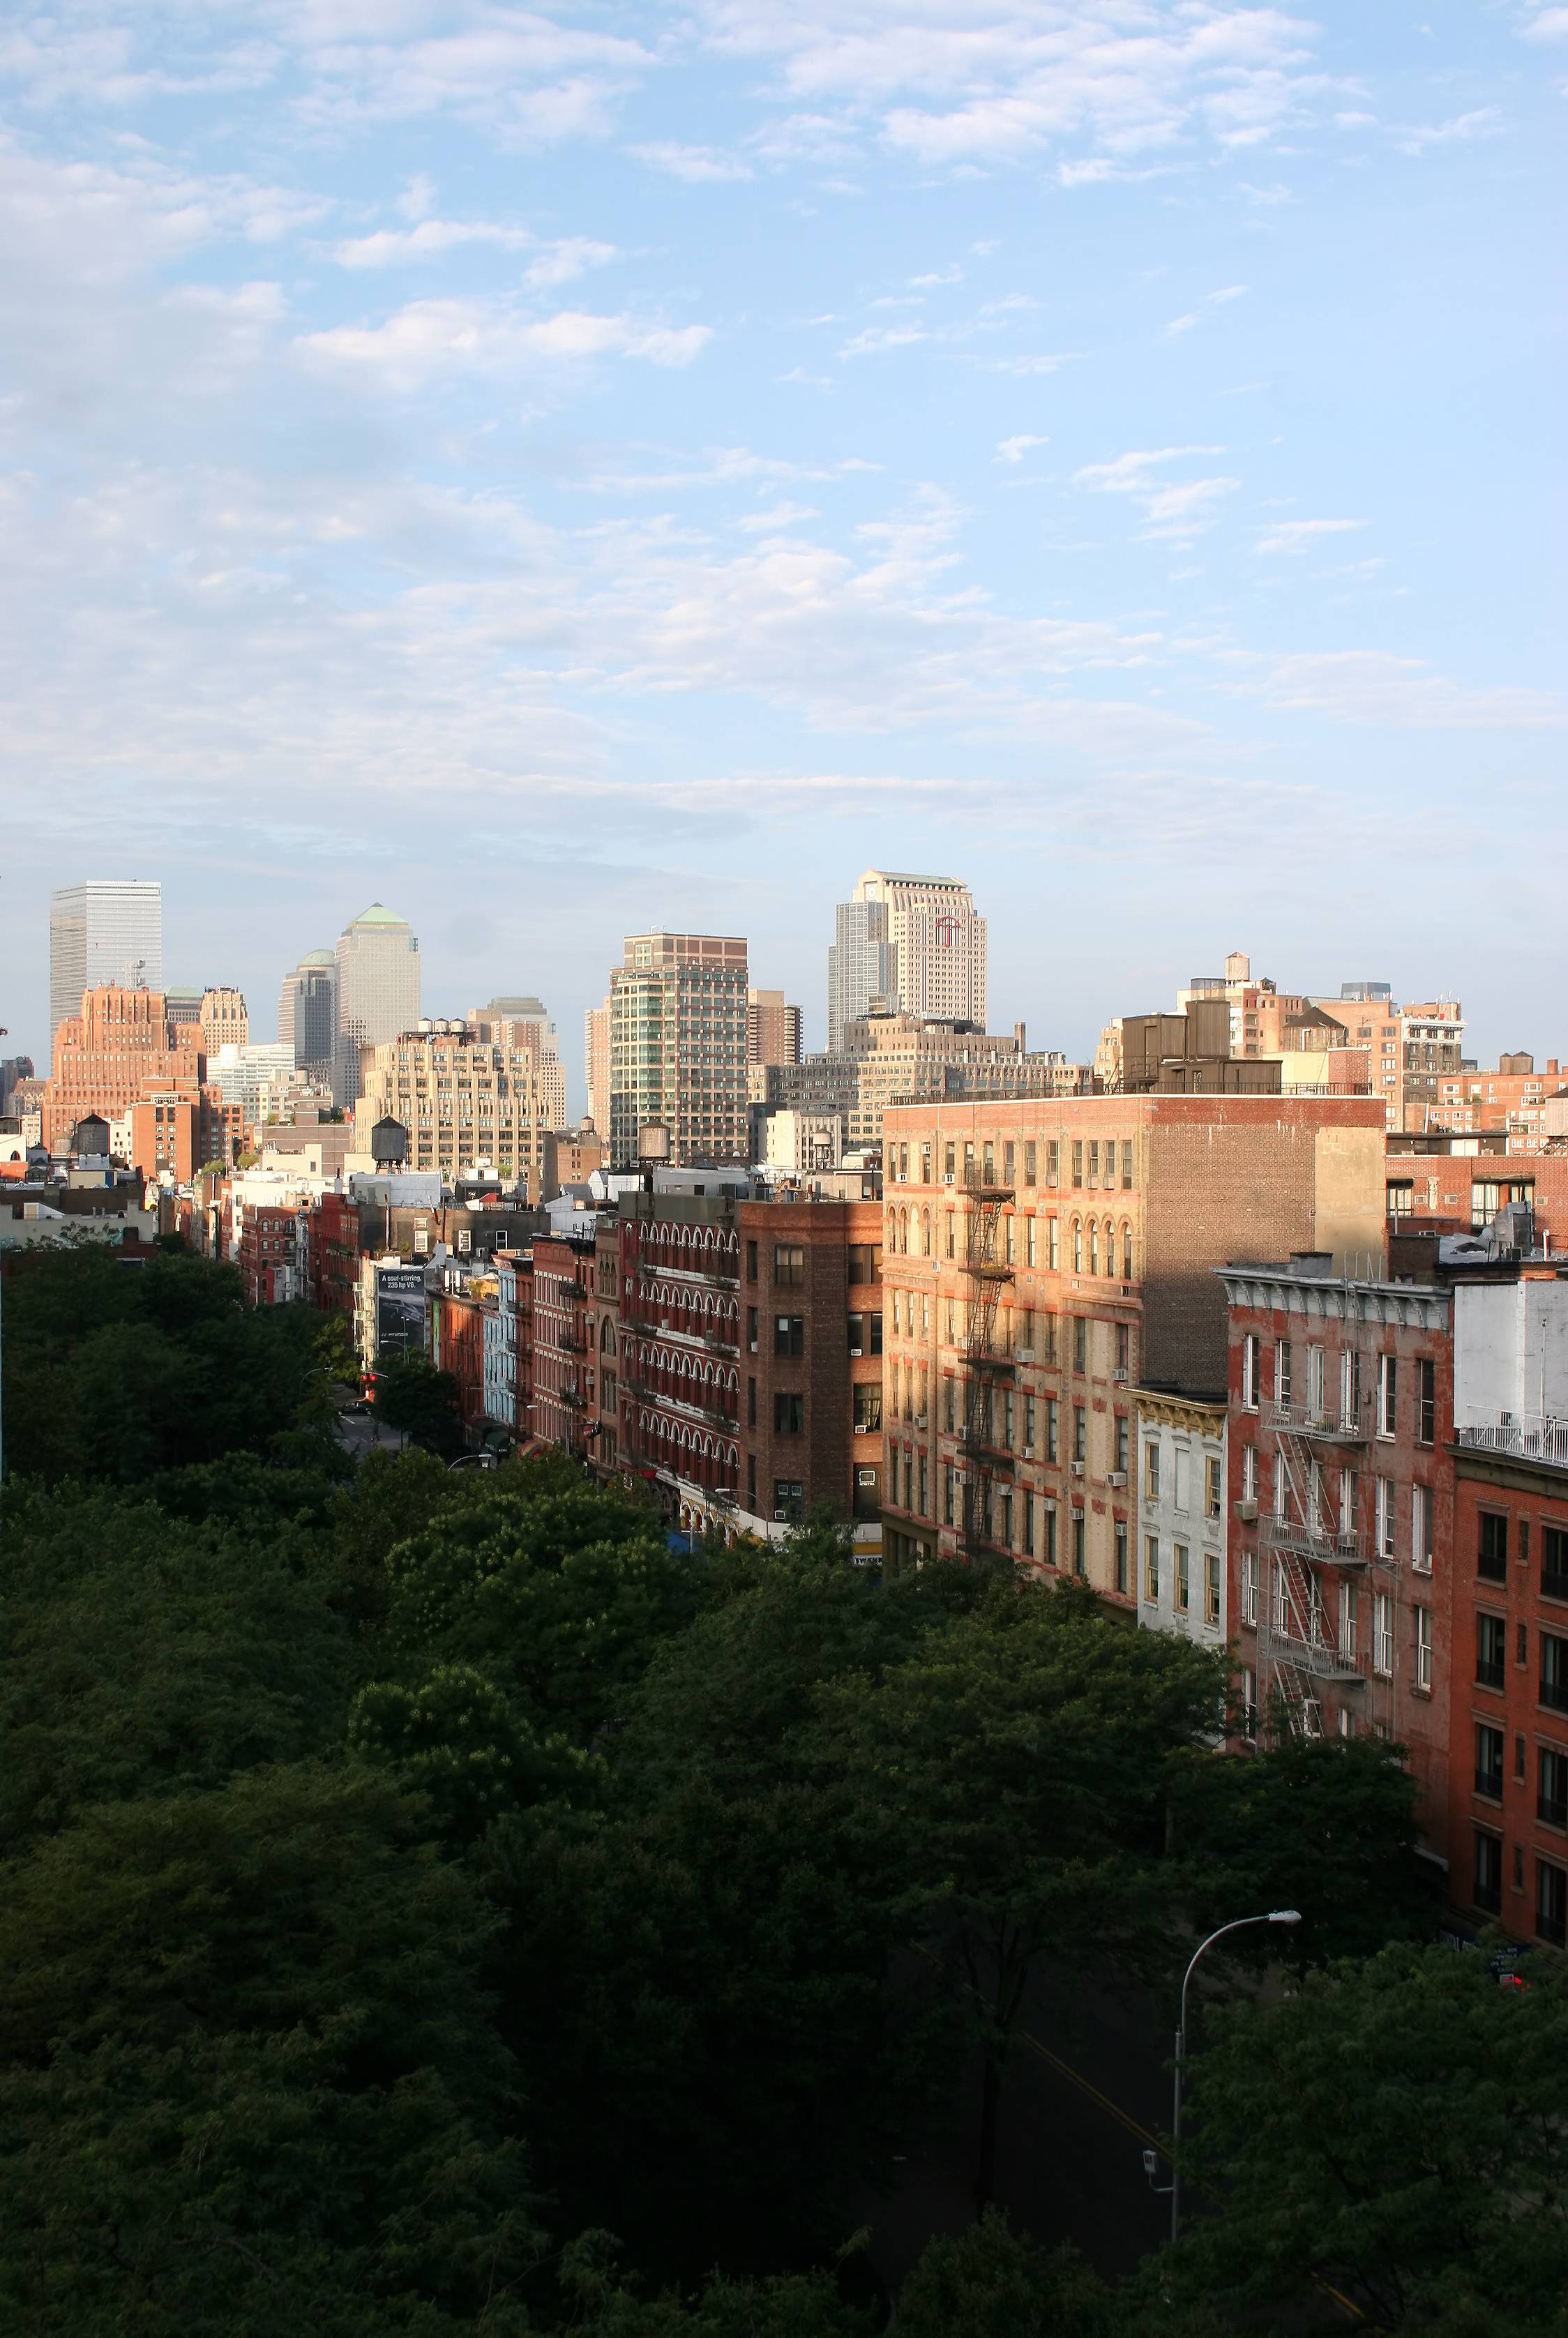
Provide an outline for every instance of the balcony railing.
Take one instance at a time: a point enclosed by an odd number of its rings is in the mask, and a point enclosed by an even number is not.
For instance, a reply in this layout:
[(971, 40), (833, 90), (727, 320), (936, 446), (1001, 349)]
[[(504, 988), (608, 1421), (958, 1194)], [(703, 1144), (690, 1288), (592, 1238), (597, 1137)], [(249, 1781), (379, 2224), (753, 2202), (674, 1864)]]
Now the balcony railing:
[(1282, 1629), (1276, 1627), (1271, 1636), (1276, 1656), (1322, 1679), (1347, 1685), (1360, 1685), (1365, 1677), (1365, 1664), (1358, 1655), (1343, 1649), (1328, 1638), (1308, 1637), (1294, 1626)]
[(964, 1350), (965, 1360), (968, 1366), (975, 1370), (995, 1372), (1012, 1372), (1015, 1368), (1016, 1360), (1013, 1354), (984, 1345), (968, 1346)]
[(1306, 1403), (1270, 1400), (1266, 1407), (1267, 1424), (1275, 1429), (1335, 1443), (1365, 1443), (1372, 1434), (1372, 1409), (1370, 1404), (1311, 1406)]
[(1494, 1424), (1458, 1427), (1455, 1439), (1460, 1448), (1488, 1451), (1538, 1462), (1568, 1470), (1568, 1423), (1549, 1418), (1524, 1421), (1504, 1419)]
[(1319, 1564), (1341, 1567), (1366, 1566), (1374, 1553), (1367, 1538), (1352, 1528), (1312, 1528), (1298, 1518), (1279, 1518), (1268, 1512), (1259, 1520), (1259, 1540), (1268, 1547), (1295, 1552)]

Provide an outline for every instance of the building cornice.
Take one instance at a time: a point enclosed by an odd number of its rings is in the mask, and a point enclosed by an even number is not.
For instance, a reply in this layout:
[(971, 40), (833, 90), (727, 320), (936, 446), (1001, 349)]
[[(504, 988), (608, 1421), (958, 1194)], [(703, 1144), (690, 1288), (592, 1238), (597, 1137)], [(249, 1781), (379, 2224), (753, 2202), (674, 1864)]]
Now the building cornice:
[(1227, 1417), (1227, 1405), (1223, 1400), (1209, 1400), (1133, 1386), (1129, 1392), (1142, 1418), (1211, 1435), (1222, 1432)]
[(1377, 1281), (1318, 1279), (1274, 1272), (1263, 1266), (1231, 1265), (1212, 1270), (1224, 1284), (1230, 1304), (1287, 1313), (1309, 1322), (1349, 1321), (1437, 1331), (1447, 1331), (1452, 1317), (1449, 1293), (1421, 1286)]

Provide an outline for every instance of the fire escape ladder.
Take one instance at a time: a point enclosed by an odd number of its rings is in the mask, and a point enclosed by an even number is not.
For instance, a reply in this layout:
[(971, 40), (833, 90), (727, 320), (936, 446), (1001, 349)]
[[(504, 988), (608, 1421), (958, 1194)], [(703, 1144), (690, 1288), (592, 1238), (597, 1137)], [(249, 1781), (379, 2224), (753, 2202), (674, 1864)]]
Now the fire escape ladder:
[(999, 1556), (992, 1509), (995, 1479), (1012, 1479), (1004, 1425), (997, 1418), (1015, 1361), (996, 1346), (996, 1321), (1004, 1288), (1013, 1281), (1013, 1270), (1005, 1258), (1004, 1206), (1013, 1199), (1013, 1188), (993, 1183), (969, 1184), (971, 1205), (964, 1258), (966, 1317), (965, 1355), (966, 1369), (963, 1444), (963, 1553), (972, 1564)]

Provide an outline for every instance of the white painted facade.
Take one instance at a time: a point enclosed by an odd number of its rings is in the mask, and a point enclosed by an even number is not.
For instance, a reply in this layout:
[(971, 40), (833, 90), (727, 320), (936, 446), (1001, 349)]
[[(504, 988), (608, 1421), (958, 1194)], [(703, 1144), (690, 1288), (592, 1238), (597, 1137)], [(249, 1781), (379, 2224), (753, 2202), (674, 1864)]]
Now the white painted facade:
[(1205, 1647), (1221, 1648), (1229, 1628), (1226, 1538), (1226, 1410), (1224, 1405), (1140, 1390), (1136, 1394), (1137, 1439), (1133, 1458), (1137, 1478), (1135, 1568), (1139, 1626), (1179, 1634)]
[(1512, 1282), (1457, 1282), (1455, 1291), (1455, 1427), (1460, 1431), (1568, 1421), (1568, 1280), (1560, 1280), (1553, 1269), (1536, 1274), (1527, 1270)]

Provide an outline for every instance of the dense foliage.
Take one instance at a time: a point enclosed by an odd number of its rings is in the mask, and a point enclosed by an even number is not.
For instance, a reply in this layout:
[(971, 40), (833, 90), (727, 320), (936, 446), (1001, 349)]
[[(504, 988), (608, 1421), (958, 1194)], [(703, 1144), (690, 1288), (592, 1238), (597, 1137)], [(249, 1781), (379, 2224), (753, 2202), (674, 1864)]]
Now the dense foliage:
[[(1220, 1673), (1187, 1644), (1110, 1623), (1088, 1596), (945, 1567), (881, 1580), (819, 1519), (782, 1552), (675, 1553), (653, 1512), (554, 1455), (454, 1474), (432, 1449), (346, 1459), (324, 1402), (341, 1355), (303, 1311), (248, 1311), (226, 1271), (175, 1255), (138, 1269), (91, 1252), (32, 1262), (5, 1290), (7, 1478), (0, 1535), (0, 2323), (55, 2338), (554, 2332), (632, 2338), (864, 2338), (887, 2321), (875, 2232), (894, 2154), (926, 2119), (952, 2128), (956, 2074), (978, 2052), (985, 2095), (971, 2172), (983, 2204), (1020, 2019), (1039, 1996), (1108, 1962), (1160, 1996), (1202, 1925), (1247, 1901), (1302, 1906), (1298, 1979), (1210, 2028), (1193, 2072), (1189, 2179), (1207, 2205), (1181, 2245), (1114, 2290), (1071, 2252), (1044, 2256), (995, 2214), (933, 2239), (897, 2300), (911, 2338), (1205, 2338), (1338, 2315), (1338, 2291), (1377, 2329), (1465, 2338), (1563, 2338), (1568, 2000), (1551, 1974), (1504, 1993), (1476, 1959), (1407, 1945), (1430, 1926), (1409, 1880), (1410, 1785), (1386, 1746), (1309, 1745), (1239, 1763), (1211, 1750)], [(1249, 1991), (1250, 1936), (1213, 1978)]]

